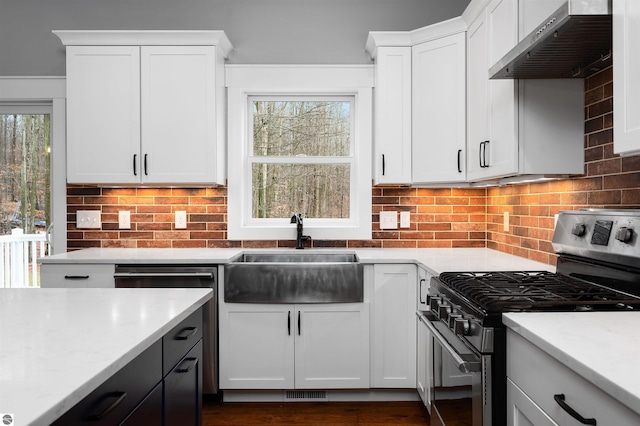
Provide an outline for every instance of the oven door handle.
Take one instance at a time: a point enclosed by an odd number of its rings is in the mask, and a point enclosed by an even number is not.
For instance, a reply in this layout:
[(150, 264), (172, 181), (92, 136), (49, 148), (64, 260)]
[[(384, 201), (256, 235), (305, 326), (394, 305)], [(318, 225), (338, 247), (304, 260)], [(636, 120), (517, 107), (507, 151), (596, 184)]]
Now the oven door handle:
[(452, 357), (456, 364), (456, 366), (461, 372), (466, 373), (478, 372), (481, 371), (481, 364), (480, 360), (476, 361), (465, 359), (460, 355), (438, 331), (430, 322), (423, 313), (415, 312), (421, 322), (425, 324), (435, 339), (448, 354)]
[(190, 278), (202, 278), (213, 279), (213, 272), (160, 272), (156, 273), (136, 272), (124, 272), (118, 273), (114, 273), (114, 278), (150, 278), (167, 277)]

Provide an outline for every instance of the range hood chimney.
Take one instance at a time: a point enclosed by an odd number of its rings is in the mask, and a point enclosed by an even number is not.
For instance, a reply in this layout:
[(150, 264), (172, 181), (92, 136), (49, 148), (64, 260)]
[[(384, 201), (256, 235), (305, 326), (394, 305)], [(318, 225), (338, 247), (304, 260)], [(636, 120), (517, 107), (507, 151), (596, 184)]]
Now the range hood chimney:
[(612, 0), (569, 0), (527, 36), (493, 66), (489, 70), (490, 79), (534, 79), (557, 78), (584, 78), (612, 64), (611, 52), (612, 48)]

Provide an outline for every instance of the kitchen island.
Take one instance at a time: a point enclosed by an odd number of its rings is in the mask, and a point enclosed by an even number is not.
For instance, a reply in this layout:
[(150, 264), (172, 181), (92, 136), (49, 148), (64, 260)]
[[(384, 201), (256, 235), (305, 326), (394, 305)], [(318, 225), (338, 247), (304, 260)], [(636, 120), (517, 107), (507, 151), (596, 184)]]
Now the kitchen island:
[(210, 289), (44, 289), (0, 289), (0, 412), (12, 414), (15, 424), (24, 425), (45, 425), (53, 422), (159, 340), (208, 301), (214, 292)]

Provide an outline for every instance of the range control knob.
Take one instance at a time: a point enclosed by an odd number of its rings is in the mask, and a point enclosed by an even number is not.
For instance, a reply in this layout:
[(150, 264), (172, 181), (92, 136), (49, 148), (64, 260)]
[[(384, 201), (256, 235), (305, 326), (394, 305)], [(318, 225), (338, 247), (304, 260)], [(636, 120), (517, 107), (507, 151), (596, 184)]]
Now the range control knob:
[(633, 228), (622, 227), (620, 228), (619, 228), (616, 234), (616, 240), (620, 241), (624, 243), (628, 243), (632, 240), (633, 236)]
[(438, 308), (438, 316), (440, 319), (447, 320), (448, 316), (451, 312), (451, 306), (446, 304), (440, 304)]
[(467, 319), (459, 318), (454, 320), (454, 332), (458, 335), (467, 335), (470, 333), (471, 325), (469, 320)]
[(430, 299), (430, 303), (429, 305), (431, 310), (435, 312), (438, 312), (438, 308), (442, 300), (442, 298), (437, 296), (432, 296)]
[(572, 229), (572, 234), (577, 236), (580, 237), (584, 236), (586, 232), (586, 226), (583, 224), (575, 224)]
[(450, 314), (448, 317), (448, 322), (449, 328), (454, 329), (456, 319), (461, 319), (462, 317), (462, 315), (458, 314)]

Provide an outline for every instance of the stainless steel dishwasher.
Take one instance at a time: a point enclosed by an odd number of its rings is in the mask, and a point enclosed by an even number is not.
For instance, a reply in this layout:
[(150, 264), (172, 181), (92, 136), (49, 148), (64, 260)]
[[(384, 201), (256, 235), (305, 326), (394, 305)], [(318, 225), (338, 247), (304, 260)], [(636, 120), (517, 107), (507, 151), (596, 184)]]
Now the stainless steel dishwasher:
[(137, 265), (116, 265), (114, 275), (116, 288), (212, 288), (214, 293), (213, 298), (203, 306), (203, 394), (218, 394), (217, 317), (217, 267), (213, 265)]

